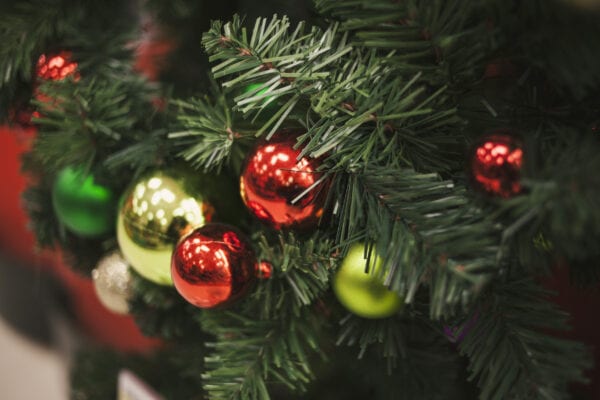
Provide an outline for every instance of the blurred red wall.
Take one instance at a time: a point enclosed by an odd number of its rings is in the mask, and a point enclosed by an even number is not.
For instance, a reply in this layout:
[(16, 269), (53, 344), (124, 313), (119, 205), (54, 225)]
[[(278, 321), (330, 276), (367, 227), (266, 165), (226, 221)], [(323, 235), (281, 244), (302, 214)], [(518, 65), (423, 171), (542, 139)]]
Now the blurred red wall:
[(35, 250), (33, 234), (27, 229), (27, 217), (21, 206), (21, 195), (27, 184), (27, 180), (20, 172), (20, 155), (28, 149), (35, 134), (33, 129), (12, 128), (7, 126), (0, 126), (0, 184), (2, 188), (0, 198), (0, 252), (2, 256), (18, 260), (32, 268), (49, 270), (59, 277), (69, 295), (71, 305), (77, 319), (77, 324), (84, 333), (100, 344), (108, 345), (118, 350), (129, 351), (144, 351), (156, 347), (160, 342), (142, 335), (131, 317), (114, 314), (103, 307), (97, 298), (91, 280), (77, 274), (64, 265), (60, 253), (47, 250), (43, 251)]

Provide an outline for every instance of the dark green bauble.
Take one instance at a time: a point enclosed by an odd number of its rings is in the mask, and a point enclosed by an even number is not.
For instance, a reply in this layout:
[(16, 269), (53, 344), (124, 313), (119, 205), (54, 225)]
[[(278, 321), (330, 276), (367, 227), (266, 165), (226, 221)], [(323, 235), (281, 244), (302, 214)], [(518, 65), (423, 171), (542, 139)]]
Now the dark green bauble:
[(98, 237), (109, 233), (114, 227), (116, 211), (117, 198), (111, 189), (103, 185), (96, 183), (93, 175), (86, 174), (82, 168), (67, 167), (58, 174), (52, 189), (53, 208), (58, 219), (67, 229), (82, 237)]

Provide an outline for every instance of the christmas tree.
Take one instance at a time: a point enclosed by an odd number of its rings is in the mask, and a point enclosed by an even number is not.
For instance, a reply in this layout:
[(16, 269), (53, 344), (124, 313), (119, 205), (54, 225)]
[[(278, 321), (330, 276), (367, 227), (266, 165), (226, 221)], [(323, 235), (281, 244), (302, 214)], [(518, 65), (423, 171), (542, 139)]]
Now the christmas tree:
[(570, 317), (556, 306), (540, 282), (560, 266), (568, 269), (574, 285), (598, 285), (600, 248), (600, 144), (597, 130), (600, 123), (600, 16), (594, 1), (406, 0), (223, 1), (212, 4), (194, 1), (78, 2), (67, 0), (27, 0), (1, 5), (0, 110), (5, 121), (36, 126), (37, 133), (23, 169), (36, 178), (23, 197), (39, 246), (60, 249), (74, 269), (93, 278), (101, 300), (115, 312), (130, 313), (146, 335), (162, 339), (165, 345), (151, 355), (131, 355), (83, 348), (73, 365), (73, 399), (112, 399), (118, 369), (130, 368), (166, 398), (181, 399), (569, 399), (569, 383), (584, 382), (592, 364), (587, 346), (561, 337)]

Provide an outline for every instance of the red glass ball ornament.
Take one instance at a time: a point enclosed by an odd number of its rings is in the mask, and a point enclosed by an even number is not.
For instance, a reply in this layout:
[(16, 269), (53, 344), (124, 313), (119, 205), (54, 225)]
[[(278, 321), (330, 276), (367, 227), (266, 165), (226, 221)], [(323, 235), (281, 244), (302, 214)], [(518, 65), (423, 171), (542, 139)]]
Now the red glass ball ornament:
[(522, 166), (523, 152), (521, 144), (519, 140), (506, 134), (495, 134), (486, 137), (475, 146), (471, 161), (471, 171), (473, 180), (475, 187), (489, 194), (504, 197), (508, 197), (517, 194), (521, 191), (520, 177)]
[(242, 199), (249, 210), (262, 222), (276, 229), (309, 229), (315, 227), (323, 214), (327, 190), (329, 183), (322, 172), (316, 172), (322, 160), (306, 157), (298, 158), (302, 149), (295, 149), (297, 133), (283, 130), (277, 133), (269, 140), (260, 141), (248, 155), (243, 166), (240, 181), (240, 190)]
[(258, 263), (254, 252), (248, 239), (234, 227), (225, 224), (211, 223), (194, 230), (179, 241), (173, 253), (171, 264), (171, 274), (175, 287), (182, 297), (192, 304), (201, 308), (210, 308), (229, 305), (244, 295), (256, 279), (258, 274)]
[(72, 61), (72, 53), (67, 51), (62, 51), (56, 54), (43, 54), (38, 58), (36, 73), (38, 77), (44, 80), (51, 80), (58, 81), (64, 79), (69, 76), (72, 76), (76, 79), (80, 78), (77, 69), (78, 64)]

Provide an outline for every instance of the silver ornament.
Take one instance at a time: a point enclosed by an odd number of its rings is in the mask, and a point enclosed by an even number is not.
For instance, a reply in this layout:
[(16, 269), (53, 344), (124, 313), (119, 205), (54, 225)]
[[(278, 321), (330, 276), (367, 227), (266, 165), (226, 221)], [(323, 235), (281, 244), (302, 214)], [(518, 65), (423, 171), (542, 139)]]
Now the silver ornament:
[(92, 272), (92, 277), (96, 293), (100, 301), (106, 308), (115, 313), (120, 314), (128, 314), (128, 301), (131, 291), (131, 277), (128, 268), (128, 264), (119, 251), (116, 251), (107, 255), (101, 259), (97, 266)]

